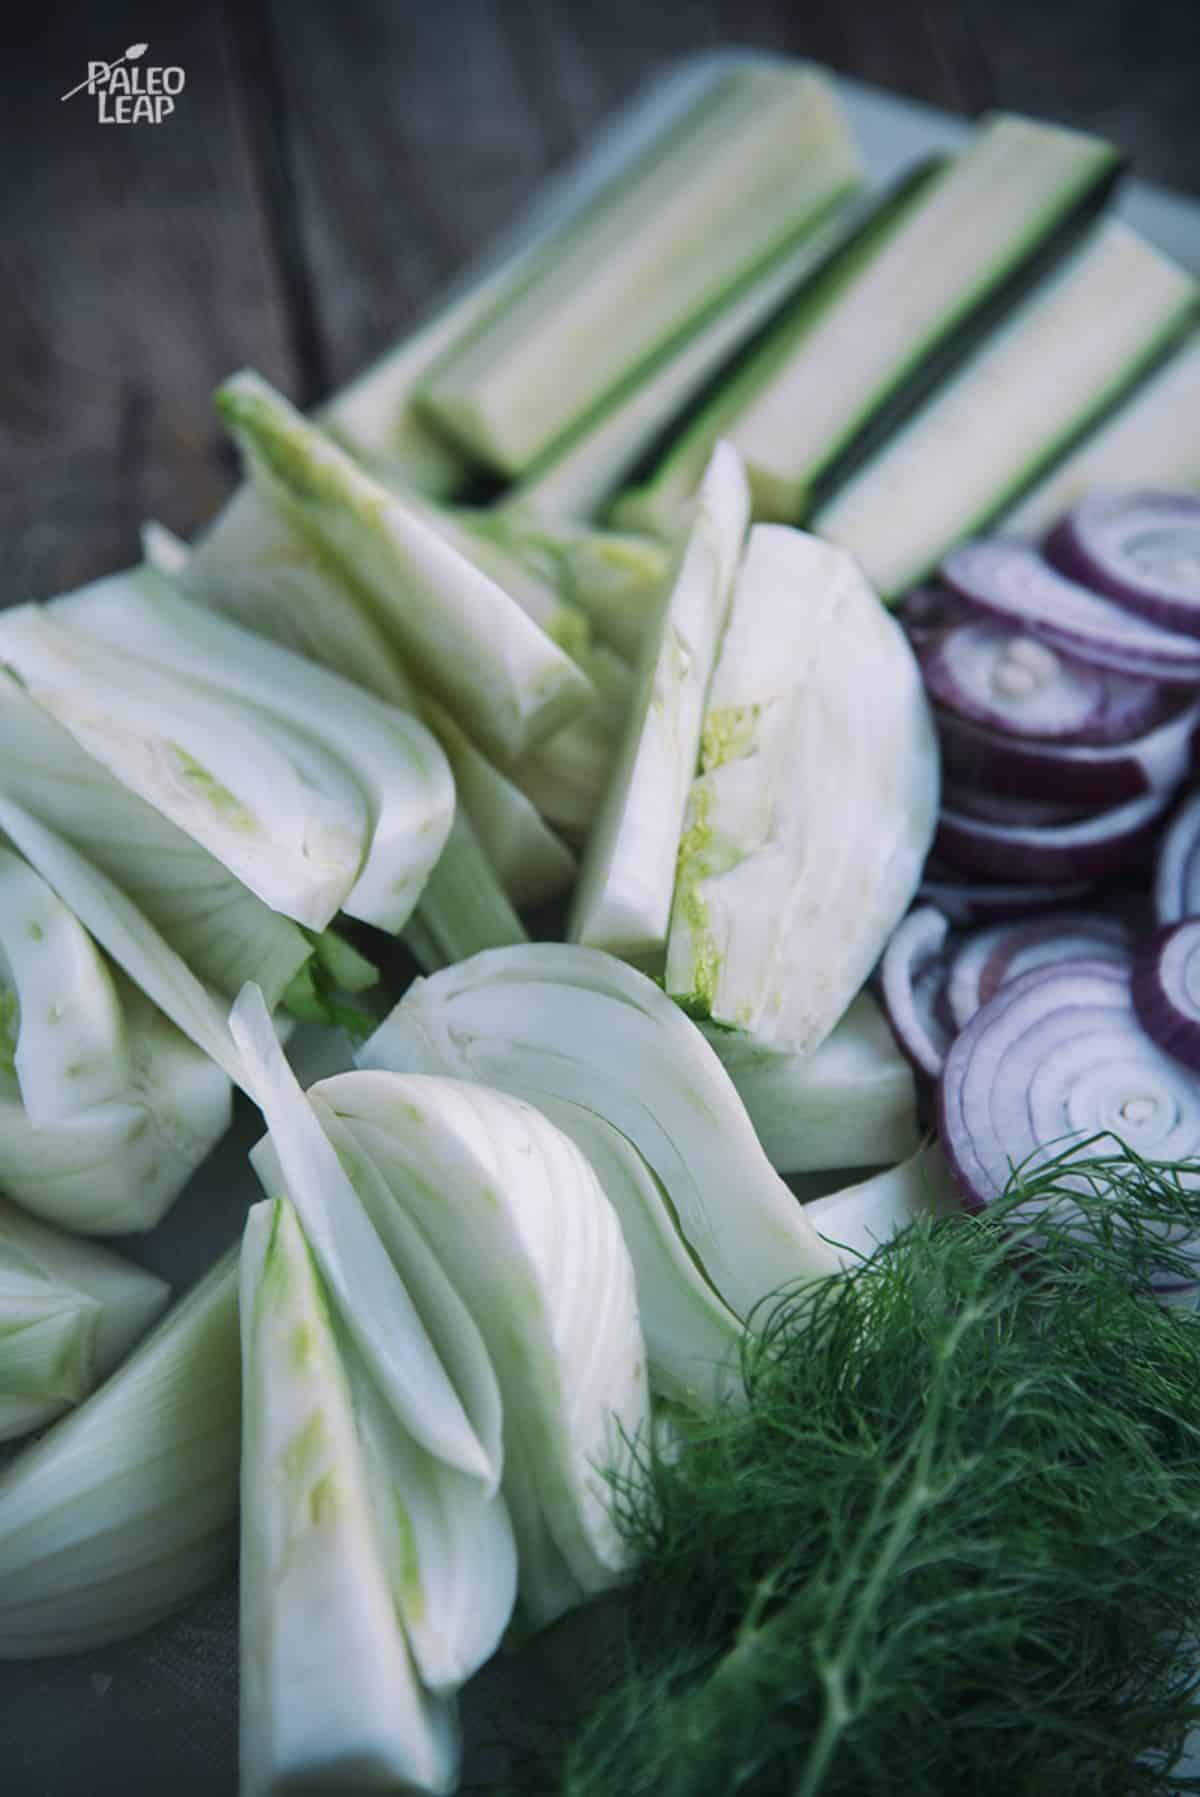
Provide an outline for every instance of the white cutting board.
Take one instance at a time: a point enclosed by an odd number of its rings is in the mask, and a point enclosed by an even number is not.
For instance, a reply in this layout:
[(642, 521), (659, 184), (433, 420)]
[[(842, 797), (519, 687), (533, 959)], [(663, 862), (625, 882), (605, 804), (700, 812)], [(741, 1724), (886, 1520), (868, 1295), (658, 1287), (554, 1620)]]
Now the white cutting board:
[[(154, 1797), (167, 1790), (175, 1797), (236, 1797), (236, 1602), (231, 1590), (208, 1597), (146, 1636), (83, 1657), (0, 1666), (0, 1725), (6, 1753), (0, 1788), (19, 1797)], [(242, 1112), (237, 1127), (162, 1226), (127, 1248), (179, 1288), (191, 1282), (232, 1238), (248, 1204), (260, 1195), (244, 1155), (261, 1130)], [(570, 211), (657, 130), (665, 114), (682, 105), (717, 64), (758, 53), (732, 51), (692, 58), (653, 85), (595, 139), (584, 165), (549, 182), (523, 218), (486, 251), (463, 282)], [(569, 1701), (576, 1657), (559, 1633), (515, 1659), (494, 1661), (464, 1694), (468, 1781), (477, 1791), (498, 1772), (516, 1713), (549, 1715)], [(968, 121), (844, 78), (838, 82), (873, 180), (883, 183), (929, 153), (955, 148), (970, 130)], [(1184, 264), (1200, 273), (1200, 202), (1138, 182), (1127, 182), (1117, 207), (1128, 222)]]

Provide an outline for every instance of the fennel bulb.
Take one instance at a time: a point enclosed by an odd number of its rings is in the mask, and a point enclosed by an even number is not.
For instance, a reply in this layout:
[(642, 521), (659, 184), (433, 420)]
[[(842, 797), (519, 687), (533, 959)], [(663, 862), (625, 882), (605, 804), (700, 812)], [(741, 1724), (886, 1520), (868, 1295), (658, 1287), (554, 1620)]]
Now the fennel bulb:
[(39, 1223), (6, 1200), (0, 1198), (0, 1442), (42, 1426), (85, 1397), (108, 1374), (159, 1315), (168, 1299), (168, 1287), (156, 1276), (104, 1248)]
[(240, 1308), (244, 1388), (242, 1435), (240, 1787), (244, 1797), (258, 1797), (306, 1784), (330, 1793), (376, 1786), (444, 1793), (453, 1788), (459, 1759), (454, 1713), (422, 1692), (397, 1615), (372, 1517), (350, 1394), (325, 1293), (295, 1212), (282, 1197), (250, 1210), (242, 1247)]
[(736, 1087), (771, 1164), (782, 1174), (892, 1164), (914, 1153), (919, 1141), (916, 1085), (911, 1065), (899, 1049), (882, 1010), (870, 992), (862, 990), (813, 1054), (791, 1054), (762, 1049), (736, 1032), (704, 1025), (704, 1032)]
[(766, 1047), (807, 1055), (817, 1048), (859, 991), (916, 890), (937, 820), (940, 787), (937, 740), (919, 669), (906, 639), (845, 552), (786, 526), (754, 526), (704, 715), (699, 773), (692, 786), (679, 858), (666, 960), (666, 990), (689, 1010)]
[(704, 700), (725, 621), (749, 514), (748, 490), (736, 453), (718, 444), (704, 481), (675, 582), (644, 645), (636, 692), (614, 770), (586, 849), (568, 930), (571, 940), (641, 961), (654, 962), (666, 945), (677, 849), (699, 746)]
[(153, 1625), (223, 1576), (234, 1563), (240, 1399), (236, 1250), (229, 1251), (102, 1385), (0, 1473), (0, 1660), (78, 1652), (120, 1640)]
[(466, 1081), (364, 1070), (335, 1077), (316, 1086), (312, 1099), (331, 1111), (373, 1165), (391, 1197), (428, 1242), (480, 1330), (499, 1379), (504, 1408), (504, 1489), (516, 1538), (522, 1603), (535, 1622), (550, 1621), (557, 1602), (535, 1576), (536, 1560), (526, 1546), (546, 1533), (581, 1593), (594, 1593), (617, 1581), (627, 1564), (612, 1516), (608, 1472), (631, 1474), (630, 1448), (649, 1423), (645, 1347), (639, 1321), (634, 1271), (618, 1220), (593, 1169), (575, 1144), (531, 1105)]
[(252, 479), (293, 524), (319, 542), (371, 600), (380, 623), (428, 692), (443, 702), (481, 747), (505, 764), (538, 744), (586, 706), (593, 692), (585, 676), (506, 591), (433, 528), (423, 511), (380, 483), (255, 375), (243, 373), (226, 382), (217, 395), (218, 408), (243, 449)]
[(417, 983), (355, 1056), (361, 1067), (442, 1074), (479, 1081), (539, 1104), (544, 1096), (573, 1101), (598, 1114), (631, 1141), (660, 1181), (685, 1243), (719, 1296), (739, 1319), (783, 1283), (826, 1274), (837, 1264), (767, 1160), (731, 1081), (700, 1032), (652, 981), (613, 957), (578, 945), (538, 943), (490, 952)]

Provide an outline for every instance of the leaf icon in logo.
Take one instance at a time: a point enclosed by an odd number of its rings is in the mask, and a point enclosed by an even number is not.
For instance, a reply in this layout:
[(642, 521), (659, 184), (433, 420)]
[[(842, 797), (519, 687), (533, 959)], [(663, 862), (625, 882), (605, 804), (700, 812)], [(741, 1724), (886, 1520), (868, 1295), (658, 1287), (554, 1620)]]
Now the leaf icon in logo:
[(125, 60), (136, 60), (141, 58), (146, 52), (148, 48), (148, 43), (138, 43), (128, 47), (124, 53)]

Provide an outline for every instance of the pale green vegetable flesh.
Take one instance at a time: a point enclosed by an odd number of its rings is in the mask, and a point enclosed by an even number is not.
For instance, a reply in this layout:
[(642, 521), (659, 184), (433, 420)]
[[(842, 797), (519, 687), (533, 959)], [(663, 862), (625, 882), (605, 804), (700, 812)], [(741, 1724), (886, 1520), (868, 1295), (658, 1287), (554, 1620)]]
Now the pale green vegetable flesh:
[[(637, 483), (618, 495), (605, 512), (606, 521), (619, 528), (654, 533), (668, 540), (677, 533), (717, 440), (736, 431), (740, 417), (788, 358), (795, 342), (803, 340), (837, 305), (880, 248), (906, 219), (945, 166), (945, 158), (921, 163), (881, 196), (870, 195), (840, 229), (831, 229), (825, 251), (791, 297), (728, 368), (719, 371), (650, 469), (639, 469)], [(765, 494), (755, 500), (761, 509)]]
[[(522, 910), (561, 895), (571, 887), (577, 874), (576, 856), (541, 817), (534, 804), (506, 774), (501, 774), (449, 717), (441, 711), (433, 725), (453, 772), (458, 800), (470, 820), (481, 849), (513, 906)], [(490, 941), (477, 940), (461, 952), (466, 955), (486, 946), (499, 946), (522, 939), (523, 931)], [(465, 902), (473, 885), (456, 871), (455, 888)]]
[[(628, 1564), (611, 1512), (606, 1469), (631, 1471), (630, 1450), (649, 1420), (644, 1345), (639, 1323), (634, 1272), (615, 1212), (590, 1166), (574, 1143), (530, 1104), (467, 1082), (366, 1070), (323, 1081), (316, 1092), (374, 1164), (393, 1197), (425, 1236), (477, 1323), (496, 1370), (504, 1402), (504, 1489), (516, 1537), (523, 1603), (536, 1622), (549, 1621), (544, 1592), (527, 1582), (525, 1542), (545, 1528), (582, 1592), (596, 1592), (615, 1582)], [(509, 1482), (513, 1462), (523, 1463), (529, 1485)]]
[[(179, 579), (183, 590), (213, 609), (339, 673), (389, 703), (421, 716), (436, 736), (451, 765), (462, 813), (442, 852), (437, 874), (424, 888), (415, 921), (416, 932), (441, 943), (460, 942), (462, 955), (524, 939), (512, 907), (535, 903), (561, 889), (574, 859), (517, 786), (486, 758), (443, 706), (419, 695), (404, 664), (363, 598), (324, 551), (275, 512), (252, 486), (237, 493), (193, 550)], [(486, 843), (464, 841), (472, 830)]]
[(530, 521), (595, 518), (665, 431), (730, 358), (768, 321), (775, 311), (863, 221), (858, 206), (836, 202), (796, 244), (785, 247), (766, 267), (754, 271), (708, 320), (680, 343), (670, 347), (655, 363), (531, 469), (504, 499), (503, 514), (529, 515)]
[[(288, 1198), (295, 1206), (340, 1319), (390, 1406), (422, 1446), (461, 1470), (495, 1485), (499, 1472), (476, 1432), (403, 1281), (383, 1250), (379, 1236), (283, 1055), (259, 992), (251, 985), (238, 998), (230, 1015), (230, 1028), (246, 1068), (250, 1092), (266, 1121)], [(283, 1195), (269, 1189), (274, 1166), (267, 1163), (268, 1196)]]
[(713, 1027), (705, 1032), (742, 1098), (763, 1147), (776, 1171), (786, 1174), (827, 1169), (890, 1165), (914, 1153), (919, 1141), (915, 1079), (875, 999), (864, 990), (852, 1001), (840, 1021), (812, 1055), (775, 1053), (749, 1044), (737, 1033)]
[(947, 1215), (961, 1208), (962, 1203), (944, 1158), (936, 1144), (930, 1144), (913, 1153), (906, 1161), (865, 1181), (836, 1190), (804, 1205), (806, 1217), (837, 1252), (847, 1268), (870, 1256), (917, 1217)]
[(228, 1253), (97, 1390), (0, 1473), (0, 1659), (21, 1659), (94, 1649), (146, 1629), (228, 1574), (235, 1559), (240, 1399), (236, 1250)]
[(538, 1103), (543, 1096), (573, 1101), (596, 1112), (634, 1144), (661, 1183), (685, 1241), (719, 1296), (739, 1318), (782, 1283), (825, 1274), (834, 1263), (767, 1160), (732, 1083), (702, 1035), (653, 982), (609, 955), (574, 945), (545, 943), (494, 951), (417, 983), (357, 1054), (359, 1065), (470, 1078)]
[(214, 855), (115, 779), (102, 765), (81, 749), (69, 732), (38, 707), (10, 675), (0, 673), (0, 790), (73, 846), (123, 891), (198, 975), (232, 998), (248, 978), (257, 981), (273, 1006), (312, 953), (310, 942), (298, 925), (274, 911), (230, 873)]
[(207, 684), (282, 728), (298, 718), (303, 736), (350, 775), (368, 826), (348, 888), (338, 902), (346, 914), (393, 932), (407, 921), (446, 839), (454, 807), (453, 782), (443, 754), (424, 725), (304, 658), (260, 638), (185, 598), (152, 576), (137, 581), (109, 582), (57, 602), (52, 609), (73, 631), (121, 656), (137, 657), (156, 672)]
[(1147, 378), (1110, 417), (1102, 422), (1002, 518), (1001, 527), (1006, 533), (1035, 537), (1047, 530), (1074, 505), (1090, 493), (1125, 488), (1200, 489), (1200, 333), (1193, 333), (1166, 363)]
[(130, 1064), (119, 1000), (109, 970), (83, 927), (47, 884), (17, 854), (0, 847), (0, 988), (5, 994), (12, 1070), (28, 1122), (35, 1128), (45, 1128), (122, 1094), (130, 1082)]
[(877, 590), (888, 600), (899, 596), (930, 571), (953, 544), (981, 528), (1044, 469), (1058, 452), (1123, 392), (1195, 315), (1199, 290), (1195, 278), (1112, 219), (1095, 228), (1086, 239), (832, 498), (812, 517), (812, 529), (849, 549)]
[(427, 883), (422, 902), (402, 932), (406, 944), (424, 971), (436, 970), (485, 947), (500, 947), (527, 940), (525, 929), (503, 888), (464, 807), (456, 812), (447, 844)]
[(592, 528), (527, 512), (514, 494), (510, 506), (471, 514), (472, 528), (501, 542), (509, 551), (548, 580), (587, 618), (595, 635), (631, 663), (638, 659), (644, 634), (656, 614), (674, 563), (669, 547), (652, 536)]
[(227, 1077), (245, 1089), (245, 1077), (224, 1014), (205, 985), (113, 882), (44, 824), (8, 798), (0, 797), (0, 827), (111, 959), (181, 1032), (220, 1068)]
[(240, 1763), (242, 1797), (306, 1788), (334, 1794), (386, 1788), (439, 1792), (453, 1789), (459, 1760), (454, 1713), (422, 1692), (395, 1608), (374, 1524), (349, 1390), (325, 1294), (295, 1212), (285, 1199), (251, 1208), (242, 1247), (240, 1306), (244, 1393), (242, 1433), (240, 1597)]
[[(911, 196), (887, 229), (876, 234), (825, 292), (801, 298), (792, 314), (785, 313), (736, 379), (734, 416), (715, 416), (708, 428), (733, 442), (745, 459), (757, 517), (791, 522), (806, 514), (818, 481), (865, 426), (917, 371), (924, 360), (1054, 234), (1068, 216), (1112, 179), (1117, 166), (1116, 150), (1098, 138), (1020, 118), (1001, 114), (984, 122), (966, 149)], [(691, 431), (691, 457), (704, 455), (704, 424)]]
[(540, 185), (531, 204), (456, 284), (433, 316), (327, 403), (320, 416), (323, 425), (384, 480), (411, 486), (434, 498), (448, 497), (470, 477), (470, 463), (446, 438), (431, 430), (413, 403), (414, 388), (446, 349), (489, 312), (497, 296), (522, 284), (538, 263), (545, 242), (635, 169), (642, 157), (681, 120), (700, 96), (711, 91), (723, 75), (719, 63), (691, 60), (658, 84), (652, 110), (635, 102), (590, 146), (587, 154)]
[(520, 473), (662, 349), (694, 327), (746, 275), (804, 229), (859, 178), (860, 163), (831, 84), (808, 68), (762, 62), (727, 71), (662, 138), (638, 167), (552, 240), (485, 319), (444, 355), (421, 383), (418, 396), (431, 418), (473, 454), (506, 474)]
[(648, 962), (660, 955), (666, 943), (677, 850), (690, 783), (696, 765), (705, 695), (727, 613), (749, 511), (744, 475), (734, 452), (719, 444), (703, 484), (674, 585), (644, 646), (638, 684), (616, 765), (586, 850), (568, 929), (570, 940)]
[[(16, 672), (32, 698), (70, 731), (76, 742), (125, 785), (203, 845), (271, 907), (314, 929), (324, 928), (349, 893), (368, 844), (368, 818), (362, 797), (345, 767), (301, 732), (212, 688), (112, 648), (68, 624), (66, 615), (28, 606), (8, 611), (0, 622), (0, 657)], [(111, 586), (117, 590), (126, 577), (116, 576)]]
[(634, 1266), (641, 1323), (646, 1343), (651, 1388), (655, 1393), (694, 1410), (705, 1411), (741, 1396), (740, 1349), (744, 1334), (741, 1324), (712, 1288), (684, 1243), (662, 1184), (632, 1143), (600, 1115), (580, 1104), (540, 1094), (536, 1106), (575, 1143), (589, 1162), (618, 1218)]
[(39, 1428), (85, 1397), (116, 1365), (163, 1310), (169, 1289), (160, 1279), (106, 1249), (36, 1221), (0, 1197), (0, 1442)]
[[(237, 1060), (224, 1021), (206, 992), (121, 895), (71, 850), (10, 801), (0, 798), (0, 825), (33, 864), (9, 867), (9, 890), (22, 901), (9, 923), (27, 922), (41, 934), (25, 931), (29, 953), (39, 958), (44, 944), (57, 945), (52, 968), (40, 965), (7, 995), (3, 1016), (8, 1033), (6, 1062), (0, 1070), (0, 1187), (44, 1220), (83, 1233), (121, 1233), (148, 1228), (166, 1212), (188, 1179), (230, 1124), (231, 1083), (219, 1060), (236, 1072)], [(80, 1106), (58, 1089), (71, 1086), (75, 1050), (107, 1038), (113, 1021), (113, 1057), (103, 1081), (92, 1081), (89, 1102)], [(141, 976), (141, 990), (115, 980), (84, 926)], [(160, 996), (186, 1020), (191, 1041), (150, 1000)], [(9, 932), (7, 966), (14, 969), (26, 948)], [(173, 1002), (182, 993), (195, 999), (195, 1009)], [(156, 941), (161, 960), (146, 945)], [(25, 1092), (35, 1095), (32, 1113)]]
[[(453, 1691), (493, 1653), (511, 1615), (516, 1593), (516, 1548), (505, 1498), (423, 1450), (390, 1412), (349, 1340), (342, 1340), (342, 1355), (351, 1384), (374, 1515), (394, 1595), (423, 1682), (432, 1690)], [(481, 1442), (495, 1465), (503, 1463), (501, 1396), (493, 1366), (477, 1324), (418, 1227), (397, 1203), (371, 1159), (317, 1091), (310, 1093), (313, 1108), (427, 1327)]]
[(918, 665), (904, 636), (844, 551), (786, 526), (753, 526), (704, 716), (698, 774), (690, 793), (679, 857), (666, 962), (666, 990), (691, 1012), (777, 1051), (808, 1054), (820, 1045), (861, 987), (916, 890), (936, 825), (940, 792), (937, 740)]
[(507, 592), (434, 529), (420, 512), (355, 464), (352, 458), (257, 377), (247, 373), (235, 377), (218, 391), (218, 408), (246, 455), (250, 475), (291, 522), (318, 541), (372, 601), (379, 622), (427, 690), (442, 701), (484, 749), (506, 763), (529, 750), (586, 707), (593, 694), (586, 677)]

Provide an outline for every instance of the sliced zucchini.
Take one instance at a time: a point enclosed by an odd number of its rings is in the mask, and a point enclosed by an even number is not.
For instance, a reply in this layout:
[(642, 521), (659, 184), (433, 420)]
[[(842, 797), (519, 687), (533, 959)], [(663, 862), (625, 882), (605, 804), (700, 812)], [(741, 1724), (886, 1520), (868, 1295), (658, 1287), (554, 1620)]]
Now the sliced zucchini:
[(851, 550), (880, 594), (894, 599), (923, 577), (955, 543), (984, 526), (1149, 365), (1195, 316), (1199, 289), (1196, 279), (1116, 220), (1101, 223), (923, 408), (816, 513), (811, 529)]

